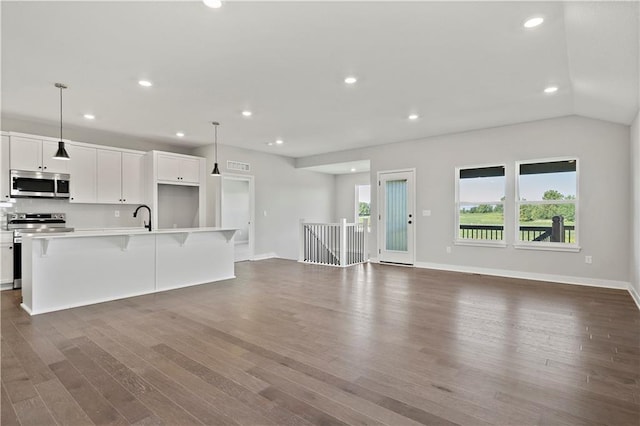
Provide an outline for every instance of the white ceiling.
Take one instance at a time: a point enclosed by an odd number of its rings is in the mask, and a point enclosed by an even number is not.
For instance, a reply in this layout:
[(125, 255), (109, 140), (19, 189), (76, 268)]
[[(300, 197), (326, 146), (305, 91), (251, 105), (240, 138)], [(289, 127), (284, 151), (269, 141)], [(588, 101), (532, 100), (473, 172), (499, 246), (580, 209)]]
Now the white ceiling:
[[(212, 120), (220, 121), (219, 143), (296, 157), (573, 114), (629, 124), (638, 110), (638, 2), (228, 2), (220, 9), (209, 9), (200, 2), (6, 2), (2, 2), (2, 115), (54, 122), (58, 119), (58, 93), (53, 84), (60, 81), (71, 86), (65, 93), (65, 122), (189, 146), (213, 143)], [(546, 17), (543, 26), (524, 30), (522, 23), (533, 14)], [(360, 79), (354, 86), (346, 86), (342, 80), (351, 73)], [(546, 95), (541, 91), (550, 83), (559, 87), (557, 94)], [(136, 83), (143, 78), (153, 81), (155, 86), (146, 90)], [(90, 123), (81, 116), (90, 111), (98, 118)], [(241, 116), (242, 109), (251, 109), (255, 115), (248, 119)], [(406, 119), (414, 111), (422, 117), (413, 123)], [(285, 144), (266, 146), (279, 137)], [(185, 131), (185, 139), (175, 137), (176, 131)]]
[(304, 169), (318, 172), (337, 175), (340, 174), (361, 173), (370, 171), (370, 160), (358, 160), (360, 161), (355, 161), (321, 165), (317, 166), (307, 167)]

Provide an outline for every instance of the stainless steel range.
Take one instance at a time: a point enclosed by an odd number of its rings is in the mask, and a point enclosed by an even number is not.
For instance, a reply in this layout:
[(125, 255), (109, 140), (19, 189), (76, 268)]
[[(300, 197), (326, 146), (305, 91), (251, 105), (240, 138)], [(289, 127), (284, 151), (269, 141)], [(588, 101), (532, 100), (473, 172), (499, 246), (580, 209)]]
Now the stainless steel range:
[(13, 288), (17, 289), (22, 287), (22, 253), (21, 249), (22, 241), (22, 236), (26, 234), (43, 233), (71, 232), (75, 229), (66, 226), (66, 213), (11, 213), (7, 215), (7, 229), (13, 231), (14, 251), (14, 257), (13, 261), (14, 269), (14, 275)]

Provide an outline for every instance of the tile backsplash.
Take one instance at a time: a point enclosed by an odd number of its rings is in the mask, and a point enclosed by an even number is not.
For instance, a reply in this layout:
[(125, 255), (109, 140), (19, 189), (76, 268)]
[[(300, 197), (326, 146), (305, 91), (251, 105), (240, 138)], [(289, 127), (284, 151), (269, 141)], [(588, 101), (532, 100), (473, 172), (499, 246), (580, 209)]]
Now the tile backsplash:
[[(148, 220), (146, 211), (142, 211), (137, 218), (133, 218), (133, 213), (137, 205), (80, 204), (70, 203), (64, 200), (29, 198), (15, 200), (17, 201), (10, 207), (3, 208), (6, 213), (22, 212), (31, 213), (67, 213), (67, 226), (78, 229), (95, 228), (112, 228), (143, 227), (143, 220)], [(1, 221), (0, 225), (2, 229), (6, 229), (6, 216), (2, 215)], [(114, 216), (116, 211), (119, 211), (119, 217)]]

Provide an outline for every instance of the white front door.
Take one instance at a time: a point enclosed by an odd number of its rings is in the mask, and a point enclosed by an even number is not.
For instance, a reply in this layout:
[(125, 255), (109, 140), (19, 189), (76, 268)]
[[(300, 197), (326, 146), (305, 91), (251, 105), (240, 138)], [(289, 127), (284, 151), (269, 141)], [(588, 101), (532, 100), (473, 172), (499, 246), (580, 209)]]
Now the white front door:
[(223, 175), (222, 186), (222, 220), (221, 226), (225, 228), (237, 228), (238, 230), (235, 235), (235, 262), (249, 260), (253, 257), (253, 176), (237, 176)]
[(378, 172), (378, 210), (379, 218), (378, 223), (379, 261), (384, 262), (413, 265), (414, 261), (415, 242), (415, 209), (414, 205), (415, 191), (415, 170), (402, 170), (404, 171)]

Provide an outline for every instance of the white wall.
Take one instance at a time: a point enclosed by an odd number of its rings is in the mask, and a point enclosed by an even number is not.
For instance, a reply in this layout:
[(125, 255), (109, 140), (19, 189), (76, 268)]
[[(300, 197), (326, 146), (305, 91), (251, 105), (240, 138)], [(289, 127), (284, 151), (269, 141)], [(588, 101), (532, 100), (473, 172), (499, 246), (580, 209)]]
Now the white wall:
[(335, 206), (334, 221), (335, 222), (342, 218), (346, 218), (349, 223), (353, 222), (355, 219), (355, 189), (356, 185), (366, 185), (370, 184), (370, 177), (369, 173), (350, 173), (350, 174), (335, 175), (335, 191), (334, 204)]
[[(197, 227), (199, 215), (199, 187), (193, 186), (187, 186), (160, 184), (158, 187), (158, 203), (157, 207), (158, 213), (158, 223), (153, 225), (153, 229), (186, 228)], [(143, 216), (147, 218), (147, 213), (143, 211)]]
[[(232, 173), (243, 174), (236, 172), (229, 172), (226, 168), (226, 161), (231, 160), (250, 163), (251, 171), (246, 174), (255, 176), (255, 247), (254, 254), (258, 256), (273, 254), (281, 258), (298, 259), (299, 221), (302, 218), (315, 221), (331, 221), (333, 212), (334, 177), (331, 175), (296, 169), (294, 159), (245, 149), (219, 145), (218, 149), (220, 170), (224, 174)], [(215, 203), (220, 179), (209, 175), (207, 197), (207, 227), (216, 224), (214, 213), (216, 209)], [(196, 149), (191, 154), (207, 157), (207, 170), (213, 169), (213, 145)]]
[[(499, 271), (504, 274), (552, 279), (562, 281), (625, 287), (630, 280), (630, 206), (629, 127), (581, 117), (567, 117), (429, 138), (413, 141), (297, 159), (297, 166), (302, 167), (358, 160), (371, 160), (371, 181), (375, 182), (379, 171), (416, 167), (416, 213), (417, 263), (426, 266), (439, 266), (461, 270)], [(454, 169), (458, 166), (498, 163), (506, 163), (508, 201), (505, 212), (507, 226), (511, 228), (515, 215), (515, 208), (513, 204), (515, 161), (550, 158), (560, 156), (577, 156), (580, 162), (580, 244), (583, 250), (578, 253), (524, 250), (513, 249), (513, 232), (509, 233), (507, 248), (495, 248), (454, 246)], [(377, 214), (377, 193), (372, 192), (372, 218)], [(420, 212), (425, 209), (433, 211), (431, 217), (422, 217)], [(593, 264), (587, 265), (584, 261), (585, 254), (593, 257)], [(377, 253), (375, 234), (370, 240), (373, 244), (372, 253)], [(451, 254), (446, 253), (446, 246), (454, 247)], [(371, 231), (376, 232), (375, 219)]]
[(630, 149), (631, 157), (632, 188), (631, 193), (632, 231), (631, 262), (631, 270), (630, 274), (632, 287), (635, 293), (636, 300), (640, 307), (640, 110), (631, 128), (631, 145)]

